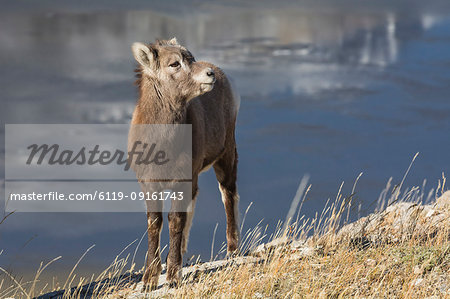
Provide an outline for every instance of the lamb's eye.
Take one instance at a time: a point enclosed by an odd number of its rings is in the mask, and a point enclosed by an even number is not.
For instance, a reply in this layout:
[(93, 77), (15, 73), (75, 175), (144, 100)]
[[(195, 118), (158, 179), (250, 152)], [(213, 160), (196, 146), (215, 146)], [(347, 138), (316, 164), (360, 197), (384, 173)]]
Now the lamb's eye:
[(180, 66), (180, 63), (177, 61), (173, 63), (168, 66), (175, 68)]

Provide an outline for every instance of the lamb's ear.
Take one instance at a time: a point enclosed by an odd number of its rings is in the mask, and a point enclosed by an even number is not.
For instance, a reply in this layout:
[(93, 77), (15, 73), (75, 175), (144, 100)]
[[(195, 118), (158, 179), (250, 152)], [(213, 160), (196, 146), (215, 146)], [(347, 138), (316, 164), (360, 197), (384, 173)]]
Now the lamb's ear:
[(134, 57), (139, 64), (145, 68), (152, 71), (154, 70), (155, 60), (155, 58), (152, 52), (145, 44), (137, 42), (134, 42), (132, 46), (132, 50)]
[(179, 45), (177, 40), (176, 37), (174, 37), (168, 41), (168, 44), (175, 46)]

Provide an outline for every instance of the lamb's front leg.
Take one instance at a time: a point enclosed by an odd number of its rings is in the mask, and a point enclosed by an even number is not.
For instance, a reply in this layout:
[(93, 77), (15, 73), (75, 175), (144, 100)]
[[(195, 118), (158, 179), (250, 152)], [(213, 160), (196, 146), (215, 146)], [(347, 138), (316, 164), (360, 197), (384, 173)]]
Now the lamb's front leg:
[(167, 261), (167, 279), (170, 285), (174, 286), (181, 282), (182, 275), (181, 271), (182, 267), (182, 247), (183, 231), (185, 227), (187, 217), (186, 212), (170, 212), (168, 216), (169, 222), (169, 228), (170, 246)]
[(147, 212), (148, 228), (148, 246), (147, 263), (145, 271), (143, 278), (144, 286), (146, 288), (153, 289), (157, 287), (160, 274), (162, 270), (160, 252), (160, 236), (163, 220), (161, 212)]

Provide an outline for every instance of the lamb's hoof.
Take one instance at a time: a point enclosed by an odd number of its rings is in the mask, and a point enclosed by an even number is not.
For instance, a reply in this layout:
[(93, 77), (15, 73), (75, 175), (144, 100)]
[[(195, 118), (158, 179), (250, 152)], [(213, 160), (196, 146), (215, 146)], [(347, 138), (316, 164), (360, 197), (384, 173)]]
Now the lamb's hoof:
[(235, 250), (227, 250), (227, 258), (230, 259), (237, 257), (239, 254), (239, 250), (237, 249), (233, 249)]
[(168, 286), (171, 288), (177, 287), (180, 283), (182, 279), (182, 269), (181, 265), (169, 265), (167, 269), (167, 278)]
[(159, 267), (155, 269), (151, 267), (147, 268), (143, 276), (142, 281), (144, 285), (143, 286), (142, 291), (145, 292), (149, 292), (157, 289), (158, 285), (159, 277), (161, 272), (161, 268)]
[(170, 287), (168, 288), (177, 288), (179, 284), (177, 281), (171, 281), (173, 282), (169, 282), (168, 286)]

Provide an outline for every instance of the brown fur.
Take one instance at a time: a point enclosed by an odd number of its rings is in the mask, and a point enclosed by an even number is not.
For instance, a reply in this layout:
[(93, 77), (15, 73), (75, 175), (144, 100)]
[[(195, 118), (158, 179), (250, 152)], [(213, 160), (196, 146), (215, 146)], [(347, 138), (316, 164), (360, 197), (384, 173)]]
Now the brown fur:
[[(133, 44), (133, 52), (136, 59), (140, 64), (137, 71), (139, 96), (131, 124), (192, 124), (192, 196), (194, 205), (198, 189), (198, 175), (212, 165), (215, 171), (221, 192), (227, 218), (227, 233), (228, 253), (235, 252), (238, 248), (239, 237), (237, 207), (239, 198), (236, 185), (237, 167), (237, 155), (235, 139), (235, 124), (239, 102), (232, 90), (230, 83), (222, 70), (209, 62), (196, 62), (191, 53), (173, 39), (169, 41), (158, 41), (150, 45)], [(178, 212), (170, 212), (168, 216), (169, 224), (170, 246), (167, 262), (168, 282), (177, 283), (181, 276), (182, 257), (187, 248), (188, 237), (194, 211), (188, 213)], [(147, 266), (143, 279), (147, 286), (157, 286), (159, 276), (161, 272), (160, 236), (163, 220), (161, 212), (148, 211), (148, 247)], [(175, 72), (173, 63), (178, 60), (181, 65)], [(208, 83), (215, 80), (212, 85), (201, 84)]]

